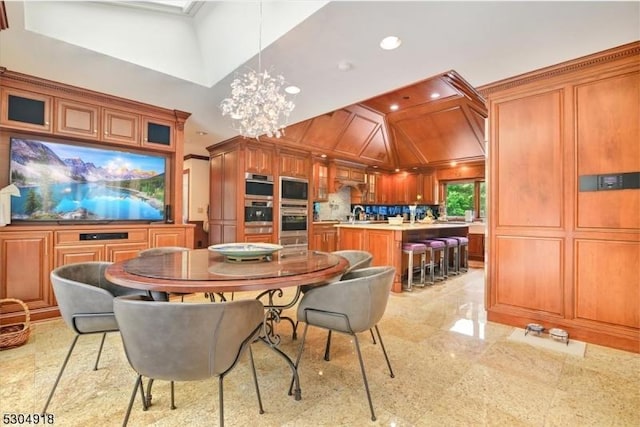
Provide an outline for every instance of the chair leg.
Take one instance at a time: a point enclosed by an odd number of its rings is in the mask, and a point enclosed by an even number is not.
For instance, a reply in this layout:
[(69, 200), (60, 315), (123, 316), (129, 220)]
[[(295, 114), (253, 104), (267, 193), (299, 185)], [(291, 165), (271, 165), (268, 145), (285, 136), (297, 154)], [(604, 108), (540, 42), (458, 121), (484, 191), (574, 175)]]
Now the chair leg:
[(220, 375), (222, 376), (219, 376), (219, 414), (220, 412), (219, 419), (219, 423), (220, 427), (224, 427), (224, 422), (223, 395), (223, 381), (224, 375)]
[(371, 413), (371, 417), (372, 421), (376, 421), (376, 419), (370, 394), (368, 382), (366, 376), (365, 369), (362, 357), (358, 340), (357, 335), (353, 334), (355, 346), (356, 348), (363, 379), (364, 384)]
[(98, 366), (101, 354), (106, 337), (106, 331), (102, 336), (101, 342), (96, 360), (93, 370), (96, 371), (98, 370)]
[(249, 345), (249, 350), (250, 362), (252, 370), (258, 401), (259, 405), (259, 413), (264, 415), (264, 411), (262, 403), (261, 398), (258, 381), (257, 379), (257, 375), (255, 367), (254, 360), (252, 352), (251, 345)]
[[(304, 347), (305, 342), (308, 328), (308, 324), (305, 323), (305, 327), (303, 331), (303, 333), (298, 352), (294, 366), (295, 370), (297, 371)], [(294, 375), (292, 378), (289, 391), (289, 395), (291, 395), (293, 390), (295, 379)]]
[(74, 338), (66, 356), (50, 393), (43, 410), (41, 414), (45, 414), (54, 393), (56, 389), (60, 379), (65, 369), (71, 354), (73, 350), (80, 335), (78, 333)]
[[(133, 390), (127, 410), (125, 416), (123, 423), (123, 427), (126, 427), (128, 422), (135, 397), (136, 393), (140, 387), (141, 393), (143, 393), (142, 386), (142, 375), (138, 375)], [(144, 400), (144, 394), (143, 396), (143, 402)]]
[(372, 329), (370, 329), (371, 337), (372, 337), (372, 341), (375, 346), (376, 342), (375, 336)]
[(332, 332), (330, 329), (328, 332), (326, 344), (325, 349), (324, 361), (330, 361), (330, 349)]
[(377, 325), (375, 325), (375, 329), (378, 336), (379, 341), (386, 361), (390, 372), (390, 377), (393, 378), (395, 377), (393, 372), (391, 366), (386, 350), (386, 349), (383, 343), (379, 329)]
[(171, 395), (171, 407), (170, 405), (171, 410), (175, 410), (176, 408), (175, 404), (174, 387), (174, 381), (171, 381), (170, 383)]

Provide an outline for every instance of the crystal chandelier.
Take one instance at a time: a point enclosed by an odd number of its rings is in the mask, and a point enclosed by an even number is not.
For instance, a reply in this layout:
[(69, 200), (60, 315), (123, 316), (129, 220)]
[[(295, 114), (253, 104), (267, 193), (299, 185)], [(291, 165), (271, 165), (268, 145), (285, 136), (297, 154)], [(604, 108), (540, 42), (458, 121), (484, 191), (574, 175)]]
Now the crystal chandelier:
[(251, 70), (239, 77), (235, 78), (231, 84), (231, 97), (225, 99), (221, 102), (220, 107), (223, 116), (229, 115), (232, 120), (233, 128), (244, 137), (257, 138), (262, 135), (279, 138), (283, 133), (289, 116), (295, 105), (292, 101), (286, 99), (285, 93), (281, 92), (286, 81), (282, 75), (272, 76), (266, 71), (261, 71), (262, 1), (260, 3), (259, 51), (258, 56), (258, 71)]

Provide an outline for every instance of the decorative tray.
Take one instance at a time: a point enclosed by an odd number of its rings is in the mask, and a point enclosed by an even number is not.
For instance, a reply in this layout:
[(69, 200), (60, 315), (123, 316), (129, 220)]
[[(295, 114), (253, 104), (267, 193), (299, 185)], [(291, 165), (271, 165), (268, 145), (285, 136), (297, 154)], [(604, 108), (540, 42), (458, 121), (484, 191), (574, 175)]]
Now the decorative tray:
[(210, 251), (218, 253), (222, 255), (229, 261), (257, 261), (262, 260), (279, 250), (283, 249), (283, 247), (279, 245), (266, 243), (224, 243), (214, 245), (207, 247)]

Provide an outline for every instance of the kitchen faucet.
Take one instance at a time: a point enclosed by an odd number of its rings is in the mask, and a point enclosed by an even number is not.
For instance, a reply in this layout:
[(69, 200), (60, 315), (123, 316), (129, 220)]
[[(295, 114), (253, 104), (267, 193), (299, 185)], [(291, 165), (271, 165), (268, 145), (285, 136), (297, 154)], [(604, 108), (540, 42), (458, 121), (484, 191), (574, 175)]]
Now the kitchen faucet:
[(356, 213), (359, 208), (364, 214), (365, 208), (361, 205), (355, 205), (353, 209), (352, 215), (351, 217), (352, 223), (356, 221)]

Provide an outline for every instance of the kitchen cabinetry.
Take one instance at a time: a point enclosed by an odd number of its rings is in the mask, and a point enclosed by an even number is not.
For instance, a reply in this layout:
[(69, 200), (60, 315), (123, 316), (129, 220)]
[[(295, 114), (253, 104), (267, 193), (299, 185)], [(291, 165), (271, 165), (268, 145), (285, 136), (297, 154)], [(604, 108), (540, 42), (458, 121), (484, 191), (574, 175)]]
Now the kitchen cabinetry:
[(312, 233), (310, 241), (310, 249), (325, 252), (332, 252), (336, 250), (337, 246), (337, 230), (334, 226), (335, 223), (331, 222), (332, 223), (324, 224), (314, 223), (312, 227)]
[(487, 315), (489, 320), (519, 326), (532, 322), (566, 330), (573, 339), (640, 352), (640, 319), (638, 307), (640, 283), (638, 273), (640, 216), (636, 213), (640, 202), (640, 190), (581, 191), (578, 184), (580, 176), (640, 170), (638, 111), (640, 103), (640, 41), (523, 75), (480, 89), (488, 103), (490, 129), (489, 144), (490, 223), (486, 242), (489, 248), (487, 294)]
[(264, 175), (274, 175), (273, 170), (273, 158), (274, 154), (273, 150), (267, 149), (262, 147), (247, 145), (245, 152), (245, 172), (254, 173)]
[(142, 146), (144, 147), (167, 151), (174, 151), (174, 123), (167, 120), (162, 120), (154, 118), (142, 116)]
[[(46, 317), (39, 311), (51, 311), (51, 307), (55, 304), (52, 290), (50, 286), (49, 275), (51, 268), (51, 255), (52, 231), (31, 230), (33, 231), (16, 231), (0, 233), (0, 298), (16, 298), (24, 301), (32, 312), (31, 320), (39, 320)], [(13, 312), (22, 312), (21, 307), (17, 306), (3, 306), (3, 312), (9, 316)], [(3, 314), (2, 323), (12, 323), (12, 321), (5, 321)], [(24, 321), (23, 317), (18, 321)]]
[(419, 176), (419, 194), (422, 196), (421, 203), (426, 204), (438, 204), (437, 189), (437, 181), (434, 173), (424, 173)]
[(377, 202), (377, 182), (378, 174), (370, 173), (365, 174), (365, 189), (363, 193), (362, 203), (367, 204), (372, 204)]
[(272, 244), (275, 243), (274, 240), (273, 234), (253, 234), (249, 235), (245, 235), (245, 237), (244, 241), (248, 243), (268, 243)]
[(52, 126), (52, 111), (53, 97), (43, 94), (12, 88), (3, 87), (0, 92), (1, 99), (0, 110), (0, 124), (11, 128), (28, 131), (51, 132)]
[(468, 244), (468, 256), (470, 260), (480, 261), (484, 261), (484, 234), (474, 234), (470, 233), (468, 236), (469, 241)]
[(55, 102), (57, 118), (54, 131), (57, 134), (61, 135), (78, 137), (91, 140), (100, 140), (100, 108), (96, 105), (58, 98)]
[(104, 108), (102, 121), (103, 129), (101, 137), (103, 141), (107, 142), (137, 146), (139, 142), (140, 116), (136, 114), (124, 111), (116, 110), (108, 108)]
[(365, 177), (366, 173), (364, 167), (352, 166), (338, 163), (334, 163), (335, 175), (335, 180), (350, 181), (356, 183), (365, 183)]
[(279, 164), (279, 175), (283, 176), (306, 179), (309, 179), (309, 170), (308, 155), (304, 154), (291, 153), (287, 152), (278, 152)]
[[(165, 202), (175, 212), (182, 212), (183, 153), (182, 148), (184, 124), (190, 113), (162, 108), (10, 71), (0, 67), (0, 170), (9, 171), (9, 141), (12, 136), (49, 139), (66, 138), (105, 149), (117, 149), (122, 146), (133, 148), (138, 152), (162, 151), (167, 163), (166, 174)], [(174, 224), (147, 224), (115, 223), (95, 225), (61, 225), (53, 223), (12, 224), (0, 228), (0, 298), (19, 298), (29, 305), (32, 320), (41, 320), (59, 315), (48, 276), (53, 268), (73, 262), (94, 261), (119, 261), (136, 256), (140, 250), (158, 246), (178, 246), (193, 247), (193, 225), (183, 224), (181, 216), (176, 216)], [(0, 319), (3, 324), (19, 320), (18, 315), (4, 307)], [(0, 174), (0, 188), (8, 184), (8, 174)]]
[(314, 161), (313, 166), (313, 192), (312, 196), (314, 201), (320, 202), (324, 202), (328, 201), (329, 188), (328, 167), (325, 161)]

